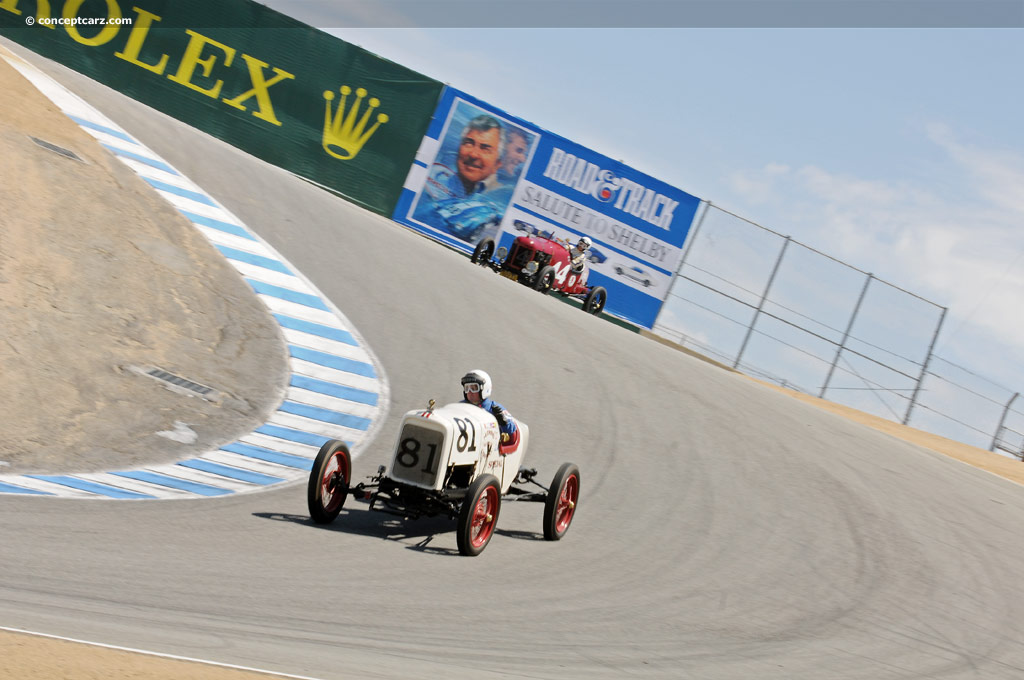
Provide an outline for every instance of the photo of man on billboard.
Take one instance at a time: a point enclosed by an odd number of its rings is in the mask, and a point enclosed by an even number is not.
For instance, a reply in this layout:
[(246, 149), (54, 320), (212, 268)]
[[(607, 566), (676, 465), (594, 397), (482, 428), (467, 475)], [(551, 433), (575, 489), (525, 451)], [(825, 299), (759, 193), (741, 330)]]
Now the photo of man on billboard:
[(458, 101), (452, 110), (436, 159), (429, 169), (413, 208), (412, 220), (449, 233), (471, 245), (496, 234), (528, 157), (535, 135), (463, 101)]

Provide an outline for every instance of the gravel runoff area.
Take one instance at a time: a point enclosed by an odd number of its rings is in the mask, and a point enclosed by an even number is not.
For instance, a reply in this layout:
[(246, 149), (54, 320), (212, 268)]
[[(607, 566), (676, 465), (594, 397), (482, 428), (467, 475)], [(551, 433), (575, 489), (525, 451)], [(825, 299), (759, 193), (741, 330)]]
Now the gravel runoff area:
[[(220, 446), (225, 436), (246, 434), (263, 423), (281, 399), (289, 370), (282, 332), (251, 289), (206, 238), (140, 178), (67, 117), (4, 60), (0, 61), (0, 185), (0, 389), (6, 396), (0, 426), (0, 474), (92, 472), (171, 462)], [(130, 367), (155, 367), (217, 390), (222, 396), (216, 403), (175, 393), (132, 371)], [(40, 145), (34, 139), (73, 153), (79, 161)], [(179, 422), (194, 432), (194, 441), (172, 434), (182, 429)]]

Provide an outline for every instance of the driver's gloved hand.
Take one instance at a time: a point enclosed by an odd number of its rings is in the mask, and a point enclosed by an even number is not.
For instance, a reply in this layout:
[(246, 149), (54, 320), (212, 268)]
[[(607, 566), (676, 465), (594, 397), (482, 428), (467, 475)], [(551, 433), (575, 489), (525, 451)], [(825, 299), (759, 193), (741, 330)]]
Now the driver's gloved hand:
[(492, 405), (490, 409), (491, 412), (497, 420), (500, 427), (504, 429), (507, 425), (507, 420), (502, 409), (496, 405)]

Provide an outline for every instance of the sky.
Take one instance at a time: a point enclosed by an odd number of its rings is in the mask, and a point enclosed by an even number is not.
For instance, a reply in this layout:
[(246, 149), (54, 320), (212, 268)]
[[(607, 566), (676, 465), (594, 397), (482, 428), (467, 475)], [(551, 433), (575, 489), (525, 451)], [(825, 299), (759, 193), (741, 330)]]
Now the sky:
[[(991, 397), (1003, 404), (1024, 385), (1024, 134), (1020, 65), (1024, 63), (1024, 28), (1004, 28), (590, 28), (560, 27), (354, 28), (359, 23), (321, 3), (271, 0), (269, 5), (372, 52), (468, 92), (504, 110), (628, 165), (948, 309), (934, 353), (999, 385)], [(989, 404), (980, 421), (993, 428), (1001, 410)], [(922, 342), (925, 348), (937, 319), (924, 316)], [(973, 443), (988, 448), (989, 441), (975, 432)], [(929, 386), (936, 396), (942, 385)]]

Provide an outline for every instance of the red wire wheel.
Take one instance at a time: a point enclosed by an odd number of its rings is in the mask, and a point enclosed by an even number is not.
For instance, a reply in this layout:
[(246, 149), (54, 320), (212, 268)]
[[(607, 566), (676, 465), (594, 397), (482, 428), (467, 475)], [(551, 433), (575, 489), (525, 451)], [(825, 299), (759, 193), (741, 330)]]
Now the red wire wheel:
[(544, 536), (546, 540), (555, 541), (561, 539), (568, 530), (573, 519), (578, 503), (580, 484), (580, 477), (579, 468), (573, 463), (564, 463), (555, 474), (545, 502), (544, 519)]
[(494, 532), (500, 508), (500, 484), (495, 476), (487, 474), (479, 477), (471, 485), (460, 509), (457, 533), (459, 553), (466, 556), (475, 556), (480, 554), (488, 544)]
[(339, 440), (329, 440), (320, 449), (314, 461), (307, 488), (307, 501), (310, 515), (317, 524), (326, 524), (332, 522), (339, 514), (347, 497), (351, 475), (351, 457), (347, 445)]

